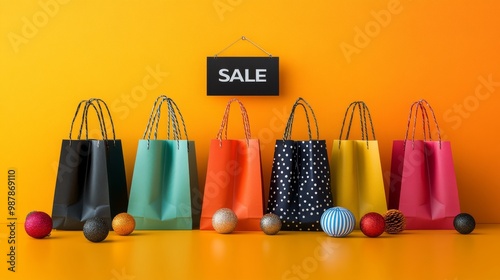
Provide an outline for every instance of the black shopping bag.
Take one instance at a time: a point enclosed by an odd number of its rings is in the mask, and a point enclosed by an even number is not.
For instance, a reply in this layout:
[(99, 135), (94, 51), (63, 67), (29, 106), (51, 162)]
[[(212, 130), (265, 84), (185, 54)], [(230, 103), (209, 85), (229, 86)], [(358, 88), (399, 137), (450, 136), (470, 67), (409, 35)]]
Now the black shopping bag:
[[(327, 149), (325, 140), (320, 140), (317, 122), (313, 111), (309, 104), (300, 97), (294, 104), (287, 123), (283, 139), (276, 141), (269, 194), (267, 212), (273, 213), (279, 216), (283, 223), (282, 230), (305, 231), (321, 231), (320, 222), (321, 216), (325, 210), (333, 206), (331, 193), (330, 172)], [(309, 135), (309, 140), (290, 140), (296, 106), (302, 106), (306, 113)], [(311, 111), (316, 127), (316, 139), (312, 139), (309, 117), (307, 109)]]
[[(81, 230), (86, 220), (95, 217), (100, 217), (106, 220), (111, 230), (111, 220), (117, 214), (127, 211), (128, 199), (126, 178), (121, 140), (115, 139), (114, 128), (109, 109), (104, 101), (97, 99), (83, 100), (78, 106), (70, 128), (70, 137), (62, 141), (61, 151), (55, 189), (52, 214), (53, 228), (64, 230)], [(88, 128), (87, 115), (90, 107), (96, 110), (103, 140), (88, 139)], [(83, 110), (79, 134), (76, 140), (70, 139), (74, 123), (82, 106)], [(112, 130), (112, 139), (109, 140), (104, 117), (103, 108), (107, 111)], [(84, 140), (80, 138), (84, 127), (87, 135)]]

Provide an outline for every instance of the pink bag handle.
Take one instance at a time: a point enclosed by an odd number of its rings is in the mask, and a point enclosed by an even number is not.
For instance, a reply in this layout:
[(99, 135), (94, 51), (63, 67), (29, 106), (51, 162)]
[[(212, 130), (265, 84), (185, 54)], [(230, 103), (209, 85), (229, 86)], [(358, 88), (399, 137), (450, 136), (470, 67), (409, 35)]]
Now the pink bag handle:
[(421, 110), (422, 120), (423, 136), (423, 140), (427, 142), (427, 135), (430, 141), (432, 141), (431, 129), (430, 125), (429, 116), (427, 109), (428, 108), (431, 112), (438, 135), (439, 146), (441, 149), (441, 134), (439, 126), (433, 109), (430, 105), (424, 98), (420, 100), (415, 102), (411, 105), (408, 120), (404, 143), (404, 147), (406, 147), (406, 143), (408, 138), (409, 131), (414, 108), (415, 108), (414, 120), (413, 124), (411, 142), (412, 140), (412, 148), (414, 147), (415, 135), (419, 110)]
[(249, 139), (251, 139), (250, 125), (249, 122), (248, 114), (242, 102), (236, 98), (233, 98), (228, 102), (226, 106), (224, 115), (221, 124), (220, 128), (217, 135), (217, 138), (220, 142), (220, 146), (222, 146), (222, 135), (224, 131), (224, 139), (227, 139), (228, 122), (229, 120), (230, 107), (233, 102), (237, 102), (239, 104), (242, 117), (247, 145), (249, 145)]

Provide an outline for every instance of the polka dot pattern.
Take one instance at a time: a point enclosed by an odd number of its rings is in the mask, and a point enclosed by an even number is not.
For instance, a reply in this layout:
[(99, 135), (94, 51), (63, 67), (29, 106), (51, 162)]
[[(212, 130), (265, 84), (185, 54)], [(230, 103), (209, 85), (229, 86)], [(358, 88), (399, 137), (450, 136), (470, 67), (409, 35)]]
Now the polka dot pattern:
[(276, 143), (273, 163), (267, 212), (273, 213), (279, 216), (283, 223), (282, 230), (311, 231), (321, 231), (320, 222), (321, 216), (326, 209), (333, 207), (333, 203), (331, 194), (330, 169), (325, 140), (294, 141), (292, 140), (277, 140)]

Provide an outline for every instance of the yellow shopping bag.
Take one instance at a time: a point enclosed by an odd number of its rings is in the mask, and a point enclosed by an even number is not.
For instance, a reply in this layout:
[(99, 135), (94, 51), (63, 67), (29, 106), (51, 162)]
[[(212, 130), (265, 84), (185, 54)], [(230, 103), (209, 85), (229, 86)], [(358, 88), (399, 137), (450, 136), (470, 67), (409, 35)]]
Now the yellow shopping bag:
[[(370, 212), (376, 212), (383, 215), (387, 210), (387, 207), (378, 143), (375, 139), (375, 135), (369, 110), (365, 103), (361, 101), (351, 102), (345, 114), (339, 139), (333, 141), (331, 161), (332, 177), (332, 193), (335, 206), (340, 206), (349, 209), (354, 215), (356, 219), (357, 228), (359, 228), (359, 222), (362, 216)], [(357, 107), (359, 110), (362, 135), (362, 140), (348, 140), (352, 122)], [(350, 111), (351, 112), (346, 135), (344, 140), (342, 140), (343, 131)], [(370, 125), (373, 139), (369, 139), (367, 119)]]

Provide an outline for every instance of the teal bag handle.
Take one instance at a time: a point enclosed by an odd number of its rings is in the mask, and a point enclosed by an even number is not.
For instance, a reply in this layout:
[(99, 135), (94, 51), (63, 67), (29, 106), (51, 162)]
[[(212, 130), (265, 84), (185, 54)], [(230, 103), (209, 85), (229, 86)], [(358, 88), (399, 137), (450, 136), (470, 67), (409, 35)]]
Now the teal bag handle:
[(173, 136), (173, 140), (177, 140), (178, 148), (179, 146), (179, 142), (182, 138), (182, 132), (184, 132), (185, 140), (189, 140), (185, 123), (184, 119), (180, 110), (174, 100), (170, 98), (165, 95), (160, 95), (155, 101), (153, 105), (147, 125), (142, 138), (148, 141), (148, 149), (152, 135), (155, 141), (158, 137), (158, 129), (160, 121), (162, 109), (162, 106), (165, 102), (167, 105), (168, 119), (167, 124), (167, 139), (171, 139), (171, 131)]

